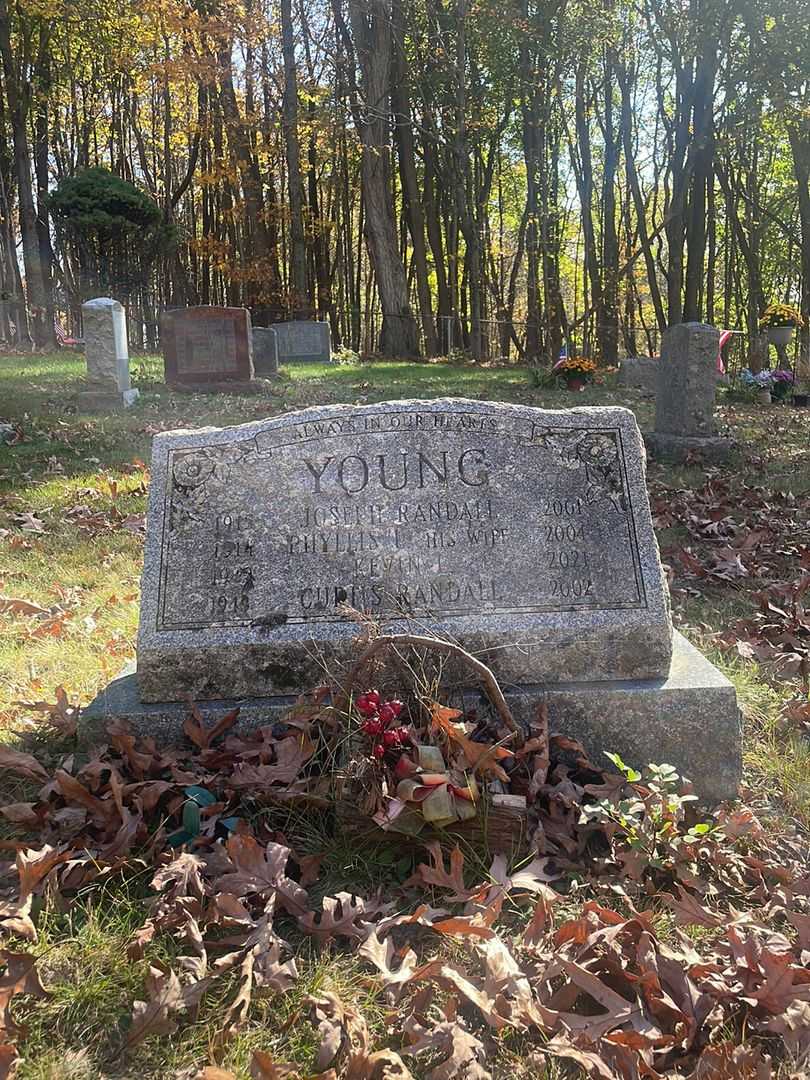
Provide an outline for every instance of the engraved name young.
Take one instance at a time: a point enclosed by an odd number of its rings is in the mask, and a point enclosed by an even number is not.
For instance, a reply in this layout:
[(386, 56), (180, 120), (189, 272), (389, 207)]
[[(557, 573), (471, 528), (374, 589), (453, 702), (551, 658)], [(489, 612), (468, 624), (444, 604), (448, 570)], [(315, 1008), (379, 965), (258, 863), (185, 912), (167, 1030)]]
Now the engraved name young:
[(149, 520), (149, 630), (153, 635), (232, 628), (259, 642), (296, 629), (317, 639), (317, 625), (353, 625), (349, 608), (385, 619), (416, 619), (450, 626), (452, 632), (527, 617), (526, 628), (537, 629), (548, 615), (558, 629), (574, 616), (601, 613), (632, 624), (660, 621), (664, 607), (660, 574), (643, 483), (639, 484), (641, 453), (636, 423), (624, 409), (574, 410), (564, 414), (462, 401), (317, 409), (229, 431), (157, 436)]

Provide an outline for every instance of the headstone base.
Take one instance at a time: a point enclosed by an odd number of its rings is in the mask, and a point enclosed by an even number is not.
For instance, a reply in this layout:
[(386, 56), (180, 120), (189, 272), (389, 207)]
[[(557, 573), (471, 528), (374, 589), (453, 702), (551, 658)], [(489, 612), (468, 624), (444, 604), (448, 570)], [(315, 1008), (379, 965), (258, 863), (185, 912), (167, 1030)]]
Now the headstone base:
[(720, 462), (727, 460), (734, 449), (734, 440), (723, 436), (682, 436), (657, 432), (647, 432), (643, 437), (648, 452), (653, 458), (681, 462), (691, 455), (699, 455), (707, 461)]
[(260, 395), (268, 392), (273, 384), (267, 379), (241, 380), (193, 383), (185, 382), (167, 382), (168, 388), (174, 392), (189, 393), (214, 394), (228, 393), (238, 395)]
[(100, 413), (120, 411), (133, 406), (140, 396), (138, 389), (133, 388), (121, 392), (106, 390), (90, 390), (80, 391), (77, 397), (77, 405), (80, 412), (98, 412)]
[[(700, 798), (711, 803), (736, 796), (741, 776), (741, 725), (734, 687), (701, 653), (676, 632), (673, 641), (673, 655), (669, 675), (664, 679), (561, 683), (557, 685), (524, 687), (505, 693), (517, 721), (526, 723), (533, 718), (540, 703), (547, 703), (552, 730), (580, 739), (596, 764), (604, 764), (603, 751), (617, 752), (627, 763), (640, 768), (649, 763), (669, 763), (692, 781)], [(142, 703), (138, 695), (134, 663), (129, 664), (82, 712), (83, 732), (93, 733), (113, 718), (127, 721), (138, 733), (150, 735), (165, 745), (181, 737), (182, 724), (188, 710), (183, 703)], [(293, 696), (199, 701), (196, 706), (209, 724), (237, 705), (241, 708), (239, 723), (249, 728), (273, 722), (296, 700)], [(470, 706), (478, 695), (469, 691)]]

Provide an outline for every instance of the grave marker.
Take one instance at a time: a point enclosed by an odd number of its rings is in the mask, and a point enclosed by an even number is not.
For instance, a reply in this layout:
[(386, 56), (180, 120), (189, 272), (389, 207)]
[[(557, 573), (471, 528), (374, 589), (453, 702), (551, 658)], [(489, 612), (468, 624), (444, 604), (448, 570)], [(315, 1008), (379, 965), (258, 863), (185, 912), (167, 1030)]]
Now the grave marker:
[(685, 323), (669, 327), (663, 336), (656, 394), (655, 431), (644, 437), (648, 447), (657, 457), (682, 460), (691, 454), (697, 453), (712, 460), (721, 460), (728, 456), (733, 444), (731, 439), (719, 436), (714, 416), (720, 331), (711, 326), (698, 323)]
[(278, 353), (278, 337), (274, 328), (254, 327), (252, 331), (254, 367), (257, 375), (275, 377), (278, 373), (279, 358)]
[[(667, 594), (650, 519), (640, 436), (631, 412), (618, 408), (582, 408), (561, 412), (462, 400), (316, 408), (231, 429), (159, 434), (155, 437), (138, 644), (138, 674), (128, 668), (82, 713), (88, 722), (118, 718), (169, 742), (178, 736), (191, 695), (208, 725), (238, 703), (242, 725), (265, 725), (284, 715), (291, 694), (319, 685), (334, 658), (356, 659), (358, 627), (340, 605), (347, 602), (380, 616), (387, 631), (410, 630), (454, 638), (491, 664), (515, 717), (526, 724), (547, 706), (552, 729), (579, 738), (595, 761), (611, 750), (636, 766), (668, 761), (693, 781), (697, 793), (711, 802), (735, 796), (741, 776), (741, 726), (734, 688), (692, 645), (671, 629)], [(458, 704), (481, 707), (462, 680)]]
[[(357, 630), (344, 604), (399, 623), (416, 618), (490, 656), (495, 671), (507, 681), (659, 677), (668, 670), (672, 644), (668, 605), (644, 485), (643, 449), (632, 412), (616, 408), (550, 412), (489, 403), (442, 401), (323, 407), (226, 430), (161, 434), (155, 438), (139, 651), (142, 696), (151, 701), (226, 694), (281, 694), (306, 685), (315, 674), (306, 647), (348, 656)], [(519, 649), (502, 649), (506, 642), (520, 642)]]
[(277, 334), (279, 362), (283, 364), (290, 362), (331, 362), (330, 332), (328, 323), (312, 321), (293, 321), (274, 324), (273, 328)]
[(119, 302), (110, 298), (96, 298), (82, 304), (82, 314), (87, 372), (86, 388), (79, 393), (79, 408), (91, 411), (109, 411), (133, 405), (139, 395), (138, 390), (131, 387), (125, 310)]
[(165, 311), (161, 320), (161, 338), (164, 356), (165, 380), (168, 385), (178, 388), (211, 390), (248, 388), (254, 377), (250, 315), (247, 309), (201, 306)]

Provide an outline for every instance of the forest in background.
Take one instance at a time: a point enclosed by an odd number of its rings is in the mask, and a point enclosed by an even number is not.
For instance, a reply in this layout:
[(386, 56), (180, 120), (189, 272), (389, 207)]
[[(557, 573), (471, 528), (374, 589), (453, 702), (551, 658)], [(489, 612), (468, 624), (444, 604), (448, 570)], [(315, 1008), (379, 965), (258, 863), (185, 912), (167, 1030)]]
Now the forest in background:
[[(556, 358), (564, 345), (609, 364), (619, 356), (653, 354), (667, 325), (695, 319), (742, 331), (753, 349), (759, 314), (773, 300), (810, 308), (810, 0), (59, 0), (0, 0), (0, 338), (16, 348), (53, 346), (55, 317), (78, 335), (81, 302), (93, 295), (113, 295), (127, 306), (132, 347), (155, 348), (162, 309), (190, 304), (245, 305), (260, 326), (290, 317), (327, 319), (334, 342), (367, 353), (545, 361)], [(796, 347), (808, 349), (806, 325)]]

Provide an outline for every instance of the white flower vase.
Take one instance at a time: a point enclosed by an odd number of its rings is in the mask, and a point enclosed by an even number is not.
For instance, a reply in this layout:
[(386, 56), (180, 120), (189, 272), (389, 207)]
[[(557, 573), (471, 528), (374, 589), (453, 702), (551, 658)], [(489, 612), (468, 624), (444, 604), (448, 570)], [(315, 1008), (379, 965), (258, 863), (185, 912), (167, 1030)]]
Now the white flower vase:
[(756, 397), (758, 403), (763, 404), (770, 404), (772, 399), (771, 396), (771, 392), (768, 390), (758, 390)]
[(777, 326), (768, 328), (768, 339), (770, 344), (783, 347), (789, 344), (793, 336), (795, 328), (792, 326)]

